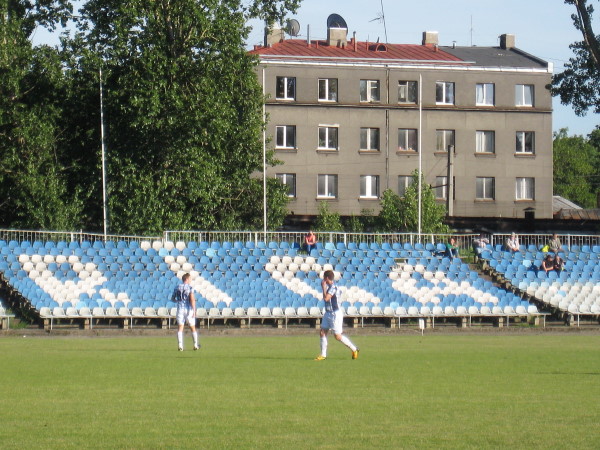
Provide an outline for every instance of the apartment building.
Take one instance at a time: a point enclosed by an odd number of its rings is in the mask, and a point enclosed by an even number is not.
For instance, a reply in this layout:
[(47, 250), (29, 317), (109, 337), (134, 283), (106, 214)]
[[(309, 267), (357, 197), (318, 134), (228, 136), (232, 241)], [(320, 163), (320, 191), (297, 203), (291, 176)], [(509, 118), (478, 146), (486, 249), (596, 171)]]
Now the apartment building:
[(551, 218), (553, 185), (552, 146), (552, 108), (550, 91), (552, 65), (517, 48), (514, 35), (501, 35), (499, 47), (477, 47), (439, 46), (437, 32), (424, 32), (421, 44), (392, 44), (360, 41), (348, 35), (347, 28), (330, 26), (326, 40), (292, 39), (279, 29), (266, 30), (264, 44), (249, 52), (259, 57), (258, 76), (267, 95), (268, 133), (276, 157), (282, 164), (268, 169), (268, 176), (276, 177), (288, 187), (290, 215), (305, 218), (317, 215), (320, 201), (328, 201), (331, 210), (345, 216), (360, 215), (363, 210), (379, 211), (379, 199), (387, 188), (402, 196), (412, 179), (411, 174), (420, 167), (426, 182), (434, 187), (437, 200), (447, 204), (450, 216), (464, 218)]

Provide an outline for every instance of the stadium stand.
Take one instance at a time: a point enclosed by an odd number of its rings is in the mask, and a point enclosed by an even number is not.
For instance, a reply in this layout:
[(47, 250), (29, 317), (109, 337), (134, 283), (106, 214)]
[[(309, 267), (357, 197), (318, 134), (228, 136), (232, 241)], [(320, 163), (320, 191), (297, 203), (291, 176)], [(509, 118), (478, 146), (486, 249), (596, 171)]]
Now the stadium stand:
[[(502, 287), (482, 277), (461, 260), (436, 256), (437, 246), (433, 244), (389, 243), (323, 243), (309, 255), (301, 253), (293, 242), (169, 241), (44, 241), (0, 241), (0, 273), (10, 289), (22, 297), (50, 330), (57, 324), (81, 324), (85, 327), (115, 324), (126, 328), (142, 325), (170, 327), (174, 319), (176, 305), (171, 300), (171, 293), (183, 273), (190, 272), (197, 295), (197, 316), (200, 327), (235, 321), (242, 327), (257, 323), (271, 323), (278, 327), (286, 327), (291, 323), (319, 323), (324, 305), (320, 284), (323, 270), (333, 270), (343, 291), (341, 301), (350, 326), (381, 323), (394, 327), (418, 318), (423, 318), (430, 327), (442, 321), (468, 327), (473, 321), (492, 320), (497, 326), (508, 325), (511, 320), (533, 318), (542, 316), (532, 298), (552, 298), (548, 303), (572, 313), (577, 305), (577, 315), (598, 310), (598, 304), (586, 303), (585, 293), (598, 291), (593, 284), (597, 277), (577, 286), (571, 277), (557, 276), (551, 283), (526, 268), (532, 268), (540, 255), (526, 252), (511, 255), (489, 248), (482, 256)], [(583, 283), (581, 273), (600, 275), (591, 265), (599, 256), (586, 248), (565, 255), (570, 274), (577, 268), (578, 283)], [(524, 300), (524, 292), (531, 296)]]
[(481, 255), (486, 262), (488, 273), (506, 288), (530, 302), (527, 311), (536, 312), (539, 306), (563, 316), (567, 323), (579, 325), (581, 317), (597, 318), (600, 314), (600, 246), (572, 245), (568, 251), (558, 253), (565, 262), (563, 270), (546, 272), (539, 268), (546, 254), (532, 245), (516, 253), (505, 252), (500, 249), (485, 252)]

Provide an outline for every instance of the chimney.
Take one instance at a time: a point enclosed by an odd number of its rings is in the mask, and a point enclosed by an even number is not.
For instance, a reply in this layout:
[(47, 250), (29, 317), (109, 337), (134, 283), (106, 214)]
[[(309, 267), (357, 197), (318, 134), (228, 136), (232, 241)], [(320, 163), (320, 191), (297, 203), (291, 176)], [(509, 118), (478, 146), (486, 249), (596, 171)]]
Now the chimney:
[(265, 26), (264, 39), (264, 47), (271, 47), (272, 45), (283, 41), (285, 37), (284, 30), (277, 25)]
[(330, 46), (340, 47), (342, 48), (346, 47), (347, 43), (347, 35), (348, 31), (347, 28), (328, 27), (327, 38), (327, 44)]
[(422, 45), (427, 46), (437, 46), (438, 44), (438, 32), (436, 31), (425, 31), (424, 33), (423, 31)]
[(357, 46), (356, 33), (354, 30), (353, 34), (353, 38), (352, 43), (353, 41), (354, 52), (357, 52), (358, 47)]
[(515, 42), (515, 35), (513, 34), (502, 34), (500, 37), (500, 47), (505, 50), (514, 48), (516, 47)]

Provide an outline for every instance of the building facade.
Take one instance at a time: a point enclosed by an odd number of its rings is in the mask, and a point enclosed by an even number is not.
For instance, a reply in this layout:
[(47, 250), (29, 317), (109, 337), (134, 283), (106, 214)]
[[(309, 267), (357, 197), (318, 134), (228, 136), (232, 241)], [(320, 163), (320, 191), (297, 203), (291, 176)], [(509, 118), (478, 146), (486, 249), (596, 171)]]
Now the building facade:
[(281, 30), (269, 30), (265, 37), (265, 44), (250, 51), (259, 57), (258, 76), (264, 85), (268, 118), (267, 133), (276, 158), (283, 164), (268, 168), (268, 176), (279, 178), (289, 189), (291, 216), (308, 217), (318, 215), (320, 201), (327, 201), (331, 210), (343, 216), (358, 215), (366, 209), (378, 214), (381, 194), (388, 188), (401, 196), (411, 181), (413, 172), (421, 168), (425, 181), (434, 187), (438, 201), (447, 203), (450, 216), (468, 218), (551, 218), (553, 185), (552, 146), (551, 65), (516, 48), (513, 35), (502, 35), (500, 47), (441, 47), (436, 32), (424, 32), (422, 45), (358, 42), (355, 37), (349, 38), (345, 28), (329, 28), (327, 40), (314, 41), (286, 38)]

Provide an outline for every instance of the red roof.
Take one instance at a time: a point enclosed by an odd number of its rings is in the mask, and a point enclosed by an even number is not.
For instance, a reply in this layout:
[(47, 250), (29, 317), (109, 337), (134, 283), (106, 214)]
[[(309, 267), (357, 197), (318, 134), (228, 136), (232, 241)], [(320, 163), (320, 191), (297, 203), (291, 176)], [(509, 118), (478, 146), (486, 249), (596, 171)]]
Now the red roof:
[(327, 45), (326, 41), (321, 40), (313, 41), (308, 45), (306, 40), (294, 39), (288, 39), (268, 47), (256, 47), (248, 53), (265, 57), (281, 57), (287, 59), (291, 57), (300, 57), (304, 59), (323, 59), (336, 60), (342, 58), (360, 60), (365, 59), (394, 60), (443, 63), (462, 62), (461, 59), (444, 51), (438, 46), (406, 44), (387, 44), (357, 41), (355, 46), (351, 39), (345, 48)]

